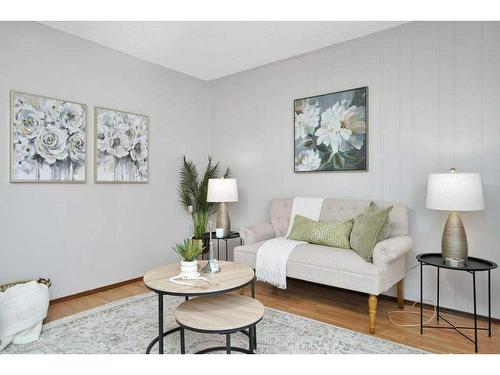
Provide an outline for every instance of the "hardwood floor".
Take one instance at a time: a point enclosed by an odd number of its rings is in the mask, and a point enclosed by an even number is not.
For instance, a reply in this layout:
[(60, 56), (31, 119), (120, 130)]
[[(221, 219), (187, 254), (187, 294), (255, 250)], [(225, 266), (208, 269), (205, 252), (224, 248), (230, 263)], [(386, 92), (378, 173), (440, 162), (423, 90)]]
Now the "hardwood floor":
[[(368, 334), (368, 296), (289, 279), (287, 291), (278, 290), (266, 284), (258, 283), (256, 288), (257, 298), (267, 307), (278, 309), (363, 333)], [(398, 327), (391, 323), (387, 316), (388, 311), (400, 311), (395, 301), (379, 298), (378, 305), (376, 336), (385, 339), (436, 353), (473, 353), (474, 345), (452, 330), (436, 329), (424, 329), (424, 335), (420, 335), (418, 327)], [(93, 307), (149, 291), (140, 280), (136, 282), (82, 297), (51, 304), (46, 322), (61, 318)], [(488, 337), (487, 331), (479, 331), (479, 353), (500, 353), (500, 324), (492, 323), (492, 338)], [(393, 314), (393, 320), (401, 324), (419, 324), (419, 314)], [(471, 319), (450, 314), (444, 314), (456, 324), (471, 326)], [(487, 322), (479, 321), (478, 326), (487, 326)], [(246, 288), (245, 294), (250, 295), (250, 288)], [(432, 315), (432, 310), (426, 310), (427, 314)], [(409, 310), (411, 306), (406, 305), (404, 310)]]

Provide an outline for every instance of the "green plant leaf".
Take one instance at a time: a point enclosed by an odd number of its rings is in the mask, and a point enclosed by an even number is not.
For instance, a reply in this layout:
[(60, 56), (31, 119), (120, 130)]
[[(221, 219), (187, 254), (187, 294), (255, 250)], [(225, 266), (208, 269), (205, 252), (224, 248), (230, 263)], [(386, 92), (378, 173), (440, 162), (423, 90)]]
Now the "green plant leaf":
[(314, 145), (314, 141), (310, 138), (304, 138), (297, 146), (297, 148), (306, 149), (310, 148)]
[(333, 165), (335, 168), (336, 169), (343, 169), (345, 166), (345, 160), (341, 155), (341, 154), (337, 152), (337, 153), (334, 154), (332, 159), (333, 161)]
[[(213, 164), (211, 156), (208, 159), (208, 164), (202, 178), (200, 180), (198, 171), (195, 164), (191, 161), (187, 161), (184, 155), (181, 168), (179, 174), (180, 179), (177, 191), (180, 203), (186, 210), (189, 206), (193, 206), (193, 212), (203, 212), (209, 215), (215, 213), (217, 207), (217, 203), (211, 202), (207, 202), (208, 180), (212, 178), (220, 178), (219, 163)], [(224, 177), (231, 177), (231, 172), (228, 167), (224, 173)]]
[(331, 148), (322, 143), (321, 144), (317, 146), (317, 149), (322, 152), (325, 153), (331, 153)]
[(195, 242), (188, 238), (187, 238), (181, 243), (179, 243), (174, 246), (173, 249), (176, 252), (186, 261), (192, 261), (196, 259), (203, 251), (202, 244), (198, 241)]
[(365, 106), (366, 100), (366, 89), (355, 89), (354, 92), (353, 97), (351, 101), (351, 105), (354, 105), (358, 107), (363, 106)]
[(329, 152), (325, 153), (323, 153), (321, 157), (321, 162), (322, 164), (327, 163), (329, 162), (331, 157), (331, 153)]

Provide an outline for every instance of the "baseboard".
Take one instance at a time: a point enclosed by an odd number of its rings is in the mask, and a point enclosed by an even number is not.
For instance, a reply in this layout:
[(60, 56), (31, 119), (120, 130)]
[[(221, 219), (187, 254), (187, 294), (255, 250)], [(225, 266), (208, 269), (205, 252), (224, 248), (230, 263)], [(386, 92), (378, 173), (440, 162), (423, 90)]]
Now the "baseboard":
[(103, 286), (89, 290), (70, 295), (51, 300), (50, 303), (51, 305), (70, 300), (86, 296), (107, 290), (122, 286), (129, 284), (134, 283), (143, 279), (143, 277), (139, 277), (127, 280)]

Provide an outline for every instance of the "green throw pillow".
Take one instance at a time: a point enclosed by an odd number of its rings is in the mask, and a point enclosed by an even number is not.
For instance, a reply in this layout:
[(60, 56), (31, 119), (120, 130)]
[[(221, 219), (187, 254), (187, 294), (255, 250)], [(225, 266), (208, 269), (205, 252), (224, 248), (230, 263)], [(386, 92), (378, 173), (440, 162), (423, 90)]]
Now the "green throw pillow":
[[(388, 215), (387, 221), (386, 220), (381, 229), (377, 238), (377, 243), (389, 238), (391, 231), (391, 223)], [(370, 213), (376, 212), (382, 210), (375, 202), (371, 201), (368, 208), (364, 211), (367, 212), (372, 212)]]
[(371, 262), (374, 247), (375, 247), (380, 232), (384, 224), (387, 220), (390, 212), (394, 206), (390, 206), (382, 210), (373, 212), (366, 212), (360, 215), (355, 218), (350, 238), (350, 247), (366, 260)]
[(349, 240), (354, 221), (352, 219), (344, 222), (319, 222), (296, 214), (291, 232), (287, 238), (292, 240), (303, 241), (313, 244), (323, 245), (325, 246), (349, 249)]

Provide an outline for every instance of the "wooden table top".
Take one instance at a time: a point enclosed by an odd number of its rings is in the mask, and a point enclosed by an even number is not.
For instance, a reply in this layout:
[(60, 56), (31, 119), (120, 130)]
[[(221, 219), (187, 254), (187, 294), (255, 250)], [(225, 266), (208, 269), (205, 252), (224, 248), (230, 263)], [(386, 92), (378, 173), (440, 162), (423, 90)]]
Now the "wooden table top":
[[(143, 279), (146, 286), (153, 291), (173, 295), (191, 296), (220, 293), (238, 289), (250, 283), (254, 278), (254, 270), (250, 267), (246, 265), (227, 261), (219, 261), (220, 272), (212, 274), (201, 273), (201, 276), (208, 279), (209, 283), (199, 280), (190, 280), (189, 282), (197, 286), (175, 284), (169, 281), (170, 278), (176, 276), (180, 273), (180, 263), (178, 262), (156, 268), (146, 273)], [(200, 269), (208, 262), (206, 261), (199, 261), (198, 265)]]
[(242, 329), (257, 323), (262, 319), (264, 312), (264, 306), (258, 300), (245, 296), (233, 294), (223, 294), (215, 296), (205, 296), (193, 298), (180, 304), (175, 311), (175, 316), (176, 320), (181, 326), (201, 332), (214, 332), (223, 333), (229, 331)]

